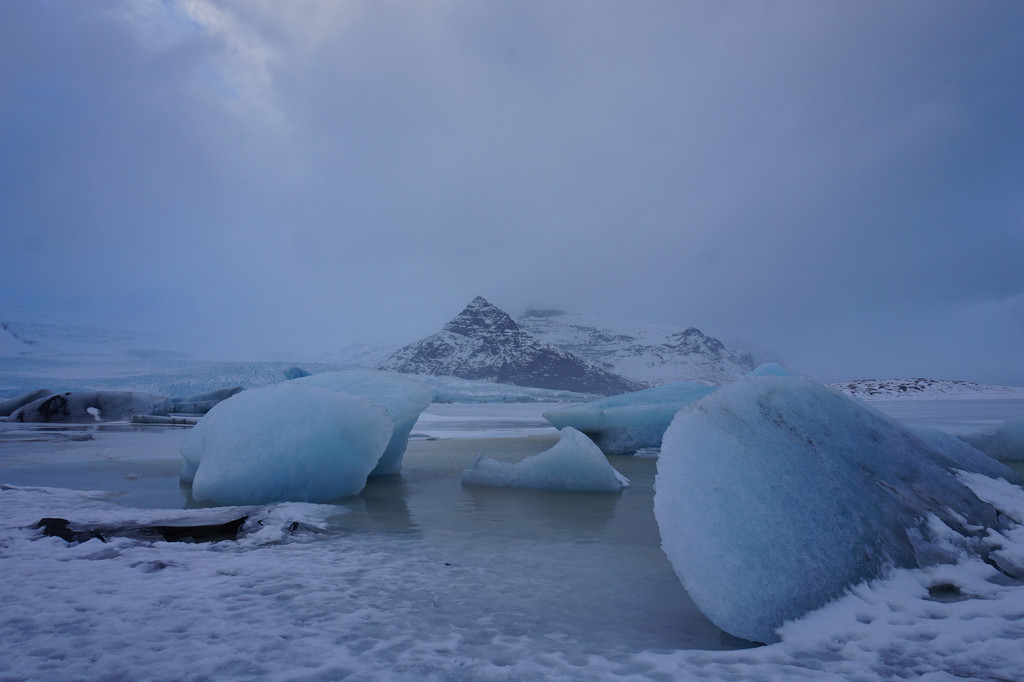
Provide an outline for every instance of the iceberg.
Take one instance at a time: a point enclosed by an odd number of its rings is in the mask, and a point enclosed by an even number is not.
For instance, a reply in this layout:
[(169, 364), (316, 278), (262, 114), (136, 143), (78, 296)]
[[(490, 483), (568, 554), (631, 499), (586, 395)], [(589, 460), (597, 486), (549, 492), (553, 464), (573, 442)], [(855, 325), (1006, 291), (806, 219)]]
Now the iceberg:
[(859, 582), (886, 575), (893, 567), (915, 567), (951, 561), (964, 551), (979, 552), (987, 528), (999, 528), (997, 513), (959, 480), (958, 470), (1015, 480), (1016, 475), (1000, 463), (963, 444), (953, 447), (941, 435), (922, 436), (853, 399), (833, 392), (806, 378), (765, 376), (749, 378), (728, 386), (679, 413), (665, 435), (658, 466), (654, 507), (665, 553), (694, 603), (720, 628), (736, 636), (759, 642), (777, 642), (779, 626), (825, 604)]
[(747, 375), (748, 377), (761, 376), (792, 376), (792, 373), (780, 364), (773, 362), (769, 362), (761, 365), (754, 369)]
[(419, 416), (431, 403), (431, 392), (428, 386), (417, 380), (391, 372), (366, 369), (353, 369), (344, 371), (316, 374), (291, 380), (295, 385), (311, 385), (342, 393), (364, 396), (385, 409), (393, 424), (393, 432), (386, 450), (371, 475), (400, 474), (402, 461), (408, 442), (408, 437)]
[(188, 414), (204, 414), (217, 404), (235, 395), (245, 389), (239, 385), (191, 395), (186, 397), (171, 397), (172, 406), (171, 411), (175, 413)]
[(38, 389), (6, 400), (0, 401), (0, 417), (8, 417), (16, 410), (28, 404), (45, 398), (54, 395), (54, 392), (48, 389)]
[(214, 407), (189, 434), (180, 450), (186, 462), (182, 478), (193, 471), (192, 494), (195, 501), (226, 505), (248, 505), (283, 501), (302, 502), (328, 502), (359, 493), (391, 438), (392, 424), (382, 408), (363, 397), (340, 394), (323, 388), (287, 382), (280, 385), (242, 392)]
[(502, 462), (479, 453), (471, 468), (463, 472), (462, 483), (466, 485), (530, 488), (573, 491), (605, 491), (616, 492), (629, 485), (629, 481), (611, 466), (604, 454), (586, 435), (571, 427), (566, 427), (560, 433), (560, 441), (550, 449), (516, 463)]
[(987, 429), (957, 434), (958, 438), (994, 458), (1006, 461), (1024, 461), (1024, 416), (1005, 420), (1002, 425), (995, 429)]
[(564, 407), (542, 413), (544, 417), (558, 429), (572, 427), (586, 434), (607, 454), (632, 454), (643, 448), (656, 448), (661, 446), (663, 435), (677, 412), (691, 403), (701, 399), (715, 391), (716, 387), (689, 382), (678, 382), (657, 387), (596, 400), (588, 403)]
[(82, 423), (120, 421), (127, 421), (134, 415), (166, 415), (172, 407), (171, 401), (165, 396), (147, 393), (130, 391), (82, 391), (53, 395), (30, 402), (17, 409), (10, 415), (9, 420), (19, 422), (66, 423)]

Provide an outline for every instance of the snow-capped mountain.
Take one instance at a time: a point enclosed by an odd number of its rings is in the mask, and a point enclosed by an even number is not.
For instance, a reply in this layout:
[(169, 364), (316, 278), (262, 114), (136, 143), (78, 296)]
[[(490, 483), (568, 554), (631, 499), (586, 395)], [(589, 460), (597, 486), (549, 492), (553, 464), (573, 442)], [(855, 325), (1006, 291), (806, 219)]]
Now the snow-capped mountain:
[(718, 385), (739, 379), (756, 367), (750, 352), (730, 350), (720, 341), (703, 333), (697, 329), (613, 319), (554, 310), (538, 310), (530, 309), (518, 321), (521, 328), (606, 370), (635, 381), (653, 386), (676, 381), (691, 381), (713, 385)]
[(408, 373), (486, 380), (525, 386), (610, 395), (636, 390), (644, 386), (592, 365), (571, 353), (536, 337), (524, 330), (505, 312), (478, 296), (458, 315), (446, 324), (440, 332), (400, 349), (379, 364), (379, 368)]
[(987, 385), (963, 381), (940, 380), (921, 378), (880, 380), (869, 379), (830, 384), (830, 387), (862, 400), (881, 400), (904, 399), (908, 400), (1024, 398), (1024, 387)]

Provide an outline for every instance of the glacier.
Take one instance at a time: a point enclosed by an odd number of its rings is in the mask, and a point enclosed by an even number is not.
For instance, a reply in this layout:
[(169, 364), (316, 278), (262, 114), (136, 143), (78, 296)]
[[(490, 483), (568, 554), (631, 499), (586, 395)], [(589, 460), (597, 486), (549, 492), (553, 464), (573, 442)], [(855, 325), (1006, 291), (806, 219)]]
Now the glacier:
[(558, 429), (572, 427), (586, 434), (607, 454), (632, 454), (641, 449), (660, 447), (663, 435), (677, 412), (690, 403), (701, 399), (715, 391), (716, 387), (690, 382), (679, 382), (601, 399), (584, 404), (568, 406), (544, 412), (543, 416)]
[(297, 385), (311, 385), (342, 393), (364, 396), (384, 409), (392, 421), (393, 431), (387, 448), (370, 475), (387, 475), (400, 473), (403, 456), (407, 447), (409, 434), (420, 415), (430, 404), (432, 396), (430, 388), (422, 382), (396, 373), (369, 369), (353, 369), (343, 371), (309, 375), (289, 381)]
[(895, 567), (909, 568), (949, 562), (968, 552), (981, 552), (987, 530), (1001, 527), (994, 508), (981, 500), (956, 476), (960, 470), (1017, 481), (1015, 473), (977, 450), (964, 446), (945, 448), (946, 436), (937, 432), (926, 438), (872, 409), (805, 378), (764, 376), (739, 381), (680, 411), (665, 434), (658, 466), (654, 507), (664, 549), (678, 577), (701, 611), (726, 632), (754, 641), (775, 642), (782, 624), (820, 607), (862, 581), (886, 576)]
[(479, 453), (471, 467), (462, 473), (462, 483), (466, 485), (530, 488), (551, 490), (616, 492), (629, 485), (629, 481), (611, 466), (604, 454), (586, 435), (571, 427), (561, 429), (559, 441), (549, 449), (515, 463), (500, 461)]
[(166, 415), (172, 408), (172, 402), (165, 396), (147, 393), (130, 391), (81, 391), (52, 395), (30, 402), (14, 410), (9, 417), (9, 421), (24, 422), (63, 423), (88, 423), (102, 421), (127, 421), (134, 415)]
[(181, 452), (186, 462), (182, 477), (183, 482), (192, 474), (192, 496), (198, 502), (208, 502), (220, 505), (249, 505), (283, 501), (304, 502), (328, 502), (359, 493), (365, 485), (367, 477), (378, 463), (392, 435), (392, 421), (382, 408), (364, 397), (341, 394), (321, 387), (286, 382), (275, 386), (242, 392), (216, 405), (186, 437)]

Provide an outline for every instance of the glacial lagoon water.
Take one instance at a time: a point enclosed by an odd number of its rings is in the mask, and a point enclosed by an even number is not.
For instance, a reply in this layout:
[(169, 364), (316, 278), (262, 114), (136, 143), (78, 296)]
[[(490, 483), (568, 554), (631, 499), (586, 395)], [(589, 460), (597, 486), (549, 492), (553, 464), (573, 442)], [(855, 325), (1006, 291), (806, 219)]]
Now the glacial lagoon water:
[[(437, 406), (432, 407), (410, 441), (401, 476), (372, 477), (361, 494), (341, 501), (322, 542), (338, 542), (341, 538), (366, 539), (437, 557), (440, 566), (461, 570), (457, 585), (438, 573), (433, 600), (451, 610), (450, 619), (474, 622), (482, 612), (493, 614), (503, 633), (528, 635), (551, 630), (588, 650), (701, 648), (724, 649), (750, 646), (722, 632), (699, 613), (680, 584), (662, 550), (653, 511), (654, 457), (613, 457), (610, 462), (633, 483), (621, 493), (583, 493), (462, 486), (461, 474), (479, 452), (512, 462), (547, 449), (557, 441), (557, 433), (538, 416), (548, 405), (515, 406), (502, 413), (497, 406)], [(46, 486), (110, 491), (110, 500), (126, 507), (179, 509), (191, 506), (187, 489), (177, 483), (182, 459), (176, 454), (186, 431), (175, 428), (98, 425), (54, 428), (0, 423), (0, 483), (22, 486)]]

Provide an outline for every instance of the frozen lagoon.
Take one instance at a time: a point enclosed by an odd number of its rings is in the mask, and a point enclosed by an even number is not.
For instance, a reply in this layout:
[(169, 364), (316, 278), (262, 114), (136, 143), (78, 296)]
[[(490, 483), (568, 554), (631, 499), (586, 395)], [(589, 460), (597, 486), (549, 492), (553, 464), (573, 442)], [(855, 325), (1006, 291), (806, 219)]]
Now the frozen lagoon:
[[(24, 528), (47, 515), (90, 520), (143, 519), (189, 503), (177, 483), (183, 430), (107, 426), (61, 429), (0, 424), (0, 484), (88, 488), (106, 493), (0, 490), (0, 560), (6, 571), (0, 586), (0, 679), (109, 678), (140, 679), (380, 679), (589, 679), (612, 677), (639, 679), (779, 679), (871, 679), (930, 671), (982, 678), (1021, 669), (1024, 605), (1018, 589), (949, 604), (931, 600), (926, 587), (933, 577), (908, 571), (794, 624), (780, 645), (737, 651), (708, 651), (745, 645), (724, 635), (695, 610), (664, 557), (652, 511), (655, 459), (640, 457), (609, 458), (634, 484), (620, 493), (577, 493), (462, 487), (459, 476), (478, 451), (513, 462), (552, 446), (557, 436), (540, 416), (546, 405), (432, 405), (414, 429), (402, 476), (371, 479), (363, 493), (338, 505), (274, 505), (264, 512), (264, 529), (238, 541), (199, 546), (120, 539), (71, 545)], [(296, 519), (323, 532), (287, 532)], [(997, 588), (979, 577), (979, 591)], [(93, 440), (69, 440), (77, 433), (92, 435)], [(985, 566), (964, 567), (980, 577)]]

